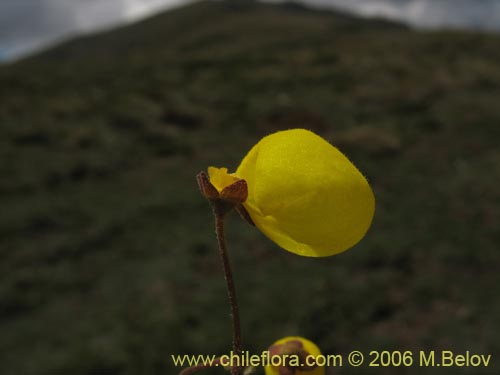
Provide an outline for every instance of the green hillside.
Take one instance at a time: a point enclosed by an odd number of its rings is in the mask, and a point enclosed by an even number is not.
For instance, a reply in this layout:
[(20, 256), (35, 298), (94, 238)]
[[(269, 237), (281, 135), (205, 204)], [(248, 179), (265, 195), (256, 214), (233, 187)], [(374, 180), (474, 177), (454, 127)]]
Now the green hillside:
[(306, 259), (285, 252), (235, 215), (228, 220), (228, 239), (239, 295), (245, 349), (257, 354), (283, 335), (301, 335), (312, 339), (328, 354), (378, 350), (449, 350), (494, 355), (489, 368), (336, 368), (333, 374), (491, 374), (500, 372), (500, 275), (500, 147), (500, 36), (463, 32), (416, 32), (392, 22), (362, 20), (338, 13), (313, 11), (294, 4), (264, 5), (248, 2), (204, 2), (177, 9), (127, 27), (78, 39), (18, 63), (0, 67), (0, 373), (4, 375), (176, 374), (170, 354), (221, 354), (230, 350), (230, 328), (225, 288), (217, 257), (211, 210), (198, 191), (194, 175), (211, 165), (235, 168), (248, 149), (265, 134), (281, 129), (306, 126), (343, 150), (371, 182), (377, 201), (375, 220), (366, 238), (351, 251), (326, 259)]

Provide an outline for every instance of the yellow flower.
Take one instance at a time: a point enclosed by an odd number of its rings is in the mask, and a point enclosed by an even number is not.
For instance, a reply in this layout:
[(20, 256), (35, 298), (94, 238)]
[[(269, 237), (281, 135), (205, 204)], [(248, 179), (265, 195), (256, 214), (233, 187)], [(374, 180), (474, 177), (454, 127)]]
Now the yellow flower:
[[(276, 341), (269, 349), (271, 356), (275, 355), (283, 357), (281, 361), (271, 360), (269, 364), (265, 366), (265, 375), (280, 375), (284, 373), (292, 373), (296, 375), (325, 375), (325, 370), (324, 366), (314, 366), (314, 358), (322, 355), (320, 349), (312, 342), (302, 337), (296, 336), (289, 336)], [(297, 366), (291, 366), (290, 369), (295, 369), (295, 372), (290, 372), (284, 371), (278, 366), (273, 366), (272, 363), (279, 364), (285, 360), (287, 354), (291, 364), (293, 364), (294, 359), (290, 356), (294, 355), (301, 358), (301, 364)], [(304, 371), (297, 370), (302, 367)], [(309, 356), (309, 360), (305, 358)]]
[(243, 205), (255, 225), (267, 236), (281, 247), (293, 253), (304, 256), (319, 257), (334, 255), (350, 248), (360, 241), (371, 224), (375, 208), (374, 196), (368, 182), (355, 166), (336, 148), (317, 135), (305, 129), (293, 129), (275, 133), (261, 139), (244, 158), (234, 174), (228, 174), (226, 168), (209, 168), (210, 181), (220, 193), (224, 189), (240, 179), (246, 180), (248, 195)]

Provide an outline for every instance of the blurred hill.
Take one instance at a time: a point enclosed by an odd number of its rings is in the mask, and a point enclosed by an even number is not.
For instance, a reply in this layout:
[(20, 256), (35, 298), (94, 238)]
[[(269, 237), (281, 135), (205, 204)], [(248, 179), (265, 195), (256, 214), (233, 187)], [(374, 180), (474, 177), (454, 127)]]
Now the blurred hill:
[[(328, 259), (303, 259), (283, 251), (234, 215), (228, 222), (229, 241), (241, 306), (245, 347), (256, 354), (283, 335), (302, 335), (316, 341), (326, 353), (347, 353), (351, 350), (449, 350), (494, 355), (490, 367), (472, 372), (490, 374), (500, 369), (498, 330), (500, 326), (499, 274), (500, 176), (500, 65), (500, 36), (460, 32), (417, 33), (395, 23), (361, 20), (340, 13), (314, 11), (295, 4), (270, 5), (247, 2), (201, 2), (165, 13), (135, 25), (73, 41), (35, 57), (0, 68), (0, 251), (0, 373), (5, 374), (175, 374), (169, 354), (220, 354), (230, 349), (230, 334), (225, 290), (216, 255), (211, 213), (207, 202), (198, 193), (194, 176), (209, 165), (236, 167), (245, 153), (262, 135), (296, 126), (310, 128), (340, 147), (369, 178), (377, 198), (376, 219), (366, 238), (352, 250)], [(471, 373), (472, 369), (386, 368), (383, 372), (365, 367), (363, 374)], [(334, 373), (353, 374), (347, 366)]]

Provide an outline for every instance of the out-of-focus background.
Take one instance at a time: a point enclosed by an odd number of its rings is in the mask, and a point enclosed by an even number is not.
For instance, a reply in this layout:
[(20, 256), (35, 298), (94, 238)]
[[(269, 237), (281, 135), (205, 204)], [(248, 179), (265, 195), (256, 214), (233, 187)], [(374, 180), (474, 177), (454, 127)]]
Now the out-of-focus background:
[(335, 368), (333, 374), (497, 374), (500, 369), (500, 251), (500, 34), (500, 1), (304, 1), (300, 3), (261, 3), (240, 0), (212, 2), (8, 0), (0, 4), (0, 210), (0, 374), (176, 374), (170, 354), (222, 354), (230, 349), (230, 328), (225, 288), (218, 260), (210, 207), (197, 190), (195, 174), (211, 165), (235, 168), (248, 149), (265, 134), (282, 129), (306, 126), (341, 148), (370, 180), (377, 199), (376, 217), (367, 237), (352, 250), (328, 259), (306, 259), (283, 251), (236, 215), (228, 218), (228, 239), (240, 301), (245, 349), (257, 354), (283, 335), (301, 335), (316, 341), (325, 353), (345, 354), (352, 350), (449, 350), (493, 355), (489, 368)]

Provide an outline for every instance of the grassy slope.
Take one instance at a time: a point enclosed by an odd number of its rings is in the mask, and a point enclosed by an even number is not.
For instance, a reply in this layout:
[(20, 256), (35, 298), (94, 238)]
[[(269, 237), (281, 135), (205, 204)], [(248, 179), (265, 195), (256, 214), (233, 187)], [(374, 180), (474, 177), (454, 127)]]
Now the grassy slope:
[[(307, 126), (339, 145), (371, 180), (377, 199), (376, 220), (366, 239), (353, 250), (329, 259), (304, 259), (288, 254), (233, 216), (229, 224), (229, 238), (241, 304), (244, 338), (248, 349), (257, 352), (282, 335), (299, 334), (316, 340), (326, 353), (345, 353), (353, 349), (468, 350), (492, 354), (500, 352), (497, 330), (500, 325), (499, 276), (499, 213), (500, 61), (499, 37), (466, 33), (417, 33), (392, 24), (362, 21), (332, 13), (309, 12), (292, 7), (200, 3), (161, 15), (131, 27), (75, 41), (37, 57), (0, 69), (0, 206), (0, 332), (1, 374), (173, 374), (169, 353), (223, 353), (230, 345), (225, 292), (216, 256), (210, 209), (197, 191), (193, 176), (208, 165), (236, 166), (245, 151), (264, 134), (277, 129)], [(420, 368), (373, 370), (383, 374), (422, 373)], [(457, 369), (428, 369), (425, 373), (457, 373)], [(500, 358), (494, 358), (488, 374), (500, 369)], [(346, 366), (335, 373), (356, 373)]]

